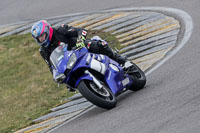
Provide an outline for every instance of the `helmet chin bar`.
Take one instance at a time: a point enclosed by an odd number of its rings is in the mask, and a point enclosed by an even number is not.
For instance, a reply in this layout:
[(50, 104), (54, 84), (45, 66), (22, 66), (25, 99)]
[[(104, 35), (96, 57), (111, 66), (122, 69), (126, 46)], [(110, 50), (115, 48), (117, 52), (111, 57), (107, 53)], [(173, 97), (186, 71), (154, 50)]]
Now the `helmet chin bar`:
[(48, 38), (43, 45), (44, 47), (48, 47), (50, 44), (50, 40)]

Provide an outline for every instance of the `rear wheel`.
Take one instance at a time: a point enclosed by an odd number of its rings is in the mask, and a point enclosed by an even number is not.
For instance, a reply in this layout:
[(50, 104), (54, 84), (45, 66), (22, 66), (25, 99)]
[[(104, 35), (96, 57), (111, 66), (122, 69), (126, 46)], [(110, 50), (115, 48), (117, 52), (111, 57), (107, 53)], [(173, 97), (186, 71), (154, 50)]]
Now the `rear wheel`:
[(128, 72), (128, 73), (131, 77), (133, 80), (133, 85), (128, 89), (130, 90), (137, 91), (141, 89), (145, 86), (146, 82), (146, 78), (145, 74), (137, 65), (133, 63), (133, 67), (132, 65), (131, 67)]
[(113, 108), (115, 107), (117, 102), (116, 99), (114, 95), (107, 86), (108, 85), (102, 84), (104, 86), (100, 89), (98, 88), (95, 83), (89, 80), (82, 80), (79, 84), (77, 88), (78, 88), (79, 92), (89, 101), (94, 104), (102, 108), (109, 109)]

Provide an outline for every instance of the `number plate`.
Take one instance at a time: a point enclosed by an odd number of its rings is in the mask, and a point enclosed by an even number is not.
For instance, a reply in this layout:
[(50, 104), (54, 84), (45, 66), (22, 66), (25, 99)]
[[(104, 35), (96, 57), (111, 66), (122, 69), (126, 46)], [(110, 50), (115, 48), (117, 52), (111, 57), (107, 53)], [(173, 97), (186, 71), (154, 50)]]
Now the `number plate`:
[(130, 78), (127, 78), (122, 81), (123, 86), (125, 86), (130, 82), (129, 79)]

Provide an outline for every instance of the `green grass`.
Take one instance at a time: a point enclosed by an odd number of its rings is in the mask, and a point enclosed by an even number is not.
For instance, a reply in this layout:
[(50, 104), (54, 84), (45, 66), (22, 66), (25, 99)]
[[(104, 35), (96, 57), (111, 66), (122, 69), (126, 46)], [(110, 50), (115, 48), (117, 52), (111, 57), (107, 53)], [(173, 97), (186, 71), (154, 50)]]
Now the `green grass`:
[[(0, 132), (2, 133), (13, 132), (17, 130), (33, 124), (31, 121), (41, 116), (50, 112), (49, 110), (57, 105), (62, 103), (63, 99), (64, 99), (74, 94), (73, 93), (69, 93), (66, 89), (65, 85), (61, 85), (59, 88), (53, 80), (50, 72), (48, 67), (41, 57), (38, 50), (39, 48), (29, 33), (25, 35), (14, 35), (6, 37), (0, 38)], [(106, 38), (110, 43), (112, 48), (115, 44), (119, 49), (119, 44), (114, 36), (113, 36), (108, 33), (102, 33), (98, 31), (91, 31), (89, 37), (96, 35), (100, 35), (104, 39)]]
[(30, 34), (17, 36), (15, 35), (7, 37), (0, 38), (0, 69), (1, 67), (0, 74), (0, 132), (11, 132), (17, 129), (30, 125), (33, 119), (35, 119), (42, 115), (48, 113), (49, 109), (59, 103), (63, 99), (73, 94), (67, 92), (64, 86), (58, 88), (56, 84), (53, 82), (52, 77), (47, 66), (39, 54), (38, 49), (39, 48), (35, 43)]

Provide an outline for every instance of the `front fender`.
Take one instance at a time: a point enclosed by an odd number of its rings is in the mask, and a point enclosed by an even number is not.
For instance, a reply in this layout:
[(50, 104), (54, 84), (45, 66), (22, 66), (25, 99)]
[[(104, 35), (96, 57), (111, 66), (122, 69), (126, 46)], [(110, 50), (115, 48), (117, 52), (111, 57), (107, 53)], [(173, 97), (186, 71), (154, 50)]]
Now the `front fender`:
[(77, 87), (80, 82), (80, 81), (85, 80), (89, 80), (93, 81), (93, 79), (89, 74), (86, 74), (82, 75), (81, 78), (80, 76), (76, 82), (75, 87), (76, 89)]

